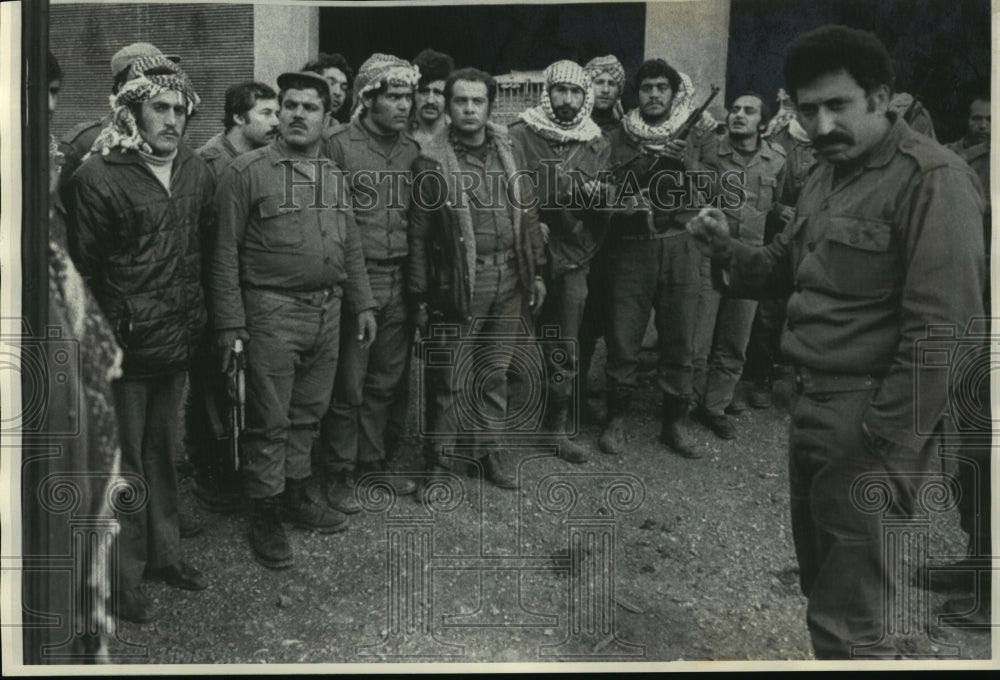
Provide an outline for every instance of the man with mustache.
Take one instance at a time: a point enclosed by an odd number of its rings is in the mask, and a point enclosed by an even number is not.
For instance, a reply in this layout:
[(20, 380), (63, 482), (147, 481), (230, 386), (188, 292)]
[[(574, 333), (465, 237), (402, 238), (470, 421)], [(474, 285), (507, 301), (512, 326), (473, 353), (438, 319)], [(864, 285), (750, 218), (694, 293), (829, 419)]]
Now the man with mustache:
[(328, 124), (324, 136), (328, 137), (343, 123), (348, 121), (351, 110), (349, 104), (351, 88), (353, 81), (354, 73), (343, 55), (336, 53), (332, 54), (320, 53), (316, 60), (310, 61), (303, 66), (302, 71), (316, 73), (325, 79), (329, 83), (331, 97), (332, 115)]
[(233, 85), (226, 89), (224, 97), (224, 131), (214, 136), (199, 149), (198, 153), (209, 166), (216, 178), (239, 155), (274, 142), (278, 132), (278, 110), (277, 95), (272, 88), (263, 83), (252, 81), (247, 81)]
[[(784, 182), (786, 155), (781, 147), (761, 138), (762, 131), (766, 129), (770, 113), (761, 96), (751, 91), (739, 95), (732, 101), (727, 118), (727, 132), (720, 140), (714, 153), (703, 160), (705, 167), (721, 177), (725, 172), (739, 177), (738, 184), (743, 193), (739, 204), (725, 210), (731, 233), (744, 243), (762, 246), (765, 238), (765, 223), (770, 213), (791, 212), (779, 203)], [(728, 416), (746, 357), (746, 350), (757, 305), (756, 301), (723, 296), (712, 287), (709, 259), (704, 260), (702, 270), (702, 287), (700, 292), (695, 335), (694, 386), (696, 415), (718, 438), (735, 439), (735, 426)]]
[(420, 52), (414, 59), (414, 65), (419, 69), (420, 77), (414, 96), (413, 118), (410, 128), (410, 134), (423, 148), (443, 143), (447, 134), (448, 120), (445, 114), (444, 84), (455, 67), (452, 57), (428, 48)]
[[(356, 513), (361, 509), (354, 496), (355, 475), (386, 468), (385, 438), (388, 416), (399, 381), (403, 378), (413, 331), (408, 314), (404, 268), (408, 254), (407, 233), (407, 212), (410, 206), (409, 171), (421, 148), (406, 134), (418, 73), (409, 62), (391, 55), (376, 53), (362, 64), (355, 83), (354, 112), (350, 123), (341, 127), (325, 143), (325, 152), (344, 172), (355, 195), (354, 212), (360, 232), (366, 268), (376, 304), (379, 333), (371, 347), (360, 346), (354, 337), (359, 333), (352, 315), (343, 319), (340, 361), (329, 410), (323, 419), (317, 452), (326, 463), (326, 497), (331, 506), (347, 514)], [(413, 481), (398, 476), (392, 483), (400, 496), (415, 492)]]
[(659, 359), (657, 384), (663, 396), (660, 441), (675, 453), (687, 458), (699, 458), (702, 454), (687, 438), (686, 421), (692, 386), (693, 342), (702, 257), (683, 226), (693, 213), (685, 198), (678, 202), (676, 195), (688, 195), (688, 170), (695, 169), (714, 143), (715, 120), (706, 113), (698, 120), (688, 140), (677, 139), (675, 134), (697, 107), (692, 81), (661, 59), (644, 61), (634, 78), (640, 105), (623, 118), (622, 126), (609, 132), (612, 166), (621, 166), (622, 188), (631, 194), (631, 206), (621, 204), (611, 218), (606, 246), (609, 306), (605, 338), (608, 350), (606, 374), (608, 418), (600, 440), (601, 450), (612, 456), (626, 453), (625, 415), (630, 412), (638, 383), (639, 353), (651, 310), (655, 310)]
[[(594, 184), (600, 171), (607, 166), (610, 149), (600, 129), (590, 118), (594, 103), (594, 93), (590, 78), (578, 64), (564, 59), (552, 64), (544, 70), (545, 83), (540, 104), (520, 114), (519, 120), (510, 126), (510, 136), (524, 148), (528, 170), (534, 174), (539, 200), (539, 220), (547, 226), (547, 266), (544, 270), (547, 298), (540, 314), (540, 324), (558, 327), (560, 338), (577, 340), (587, 297), (587, 276), (590, 264), (602, 244), (606, 226), (606, 214), (585, 207), (577, 194), (583, 183)], [(545, 431), (557, 443), (559, 457), (573, 464), (586, 461), (585, 450), (565, 436), (576, 429), (575, 420), (568, 419), (574, 396), (573, 389), (579, 362), (574, 355), (559, 365), (550, 362), (547, 408), (544, 423)]]
[(985, 269), (981, 218), (986, 204), (976, 175), (952, 153), (912, 129), (889, 109), (894, 72), (887, 50), (874, 34), (841, 26), (827, 26), (797, 37), (785, 52), (784, 80), (819, 158), (799, 196), (795, 221), (768, 246), (754, 247), (731, 237), (725, 214), (714, 208), (706, 209), (687, 226), (718, 267), (717, 280), (735, 295), (755, 297), (789, 294), (781, 349), (796, 368), (799, 397), (792, 410), (789, 439), (792, 530), (803, 593), (808, 597), (807, 623), (817, 659), (904, 656), (889, 633), (886, 604), (892, 601), (900, 566), (886, 561), (890, 546), (882, 541), (886, 518), (906, 518), (916, 513), (918, 489), (930, 473), (955, 375), (915, 351), (933, 326), (951, 328), (956, 337), (935, 344), (939, 357), (971, 341), (961, 337), (972, 318), (981, 316)]
[[(499, 126), (488, 122), (499, 89), (495, 78), (477, 69), (464, 68), (452, 73), (444, 86), (451, 128), (445, 145), (422, 152), (413, 167), (414, 177), (431, 178), (415, 184), (410, 229), (409, 287), (420, 333), (427, 339), (432, 323), (460, 332), (456, 335), (442, 335), (452, 356), (474, 357), (482, 350), (486, 359), (461, 362), (468, 372), (459, 371), (455, 363), (441, 362), (423, 368), (434, 400), (428, 416), (429, 436), (423, 448), (429, 479), (444, 474), (448, 464), (444, 457), (455, 450), (462, 408), (476, 408), (475, 421), (464, 430), (482, 461), (484, 478), (498, 488), (517, 489), (519, 480), (505, 471), (501, 460), (502, 426), (507, 416), (509, 353), (492, 351), (498, 334), (510, 336), (522, 327), (522, 309), (542, 306), (546, 289), (538, 269), (544, 257), (531, 183), (525, 175), (524, 150)], [(498, 179), (503, 190), (492, 192), (490, 177)], [(434, 485), (425, 483), (422, 493), (429, 493)], [(466, 177), (479, 177), (479, 181), (467, 184)]]
[(205, 306), (202, 285), (202, 248), (212, 224), (212, 197), (215, 181), (205, 163), (180, 142), (199, 99), (186, 75), (170, 58), (161, 55), (135, 58), (128, 64), (113, 102), (110, 121), (93, 143), (92, 151), (66, 185), (67, 235), (70, 255), (99, 304), (124, 353), (123, 376), (111, 384), (119, 428), (122, 472), (142, 478), (148, 501), (135, 512), (121, 513), (115, 602), (118, 618), (143, 623), (155, 617), (153, 602), (139, 588), (143, 576), (158, 578), (179, 589), (200, 590), (208, 586), (200, 572), (181, 558), (177, 481), (174, 465), (179, 449), (181, 402), (185, 376), (205, 332)]
[(247, 369), (246, 426), (242, 440), (244, 491), (250, 502), (250, 543), (256, 561), (271, 569), (287, 568), (295, 561), (282, 522), (329, 534), (346, 528), (345, 516), (315, 501), (306, 489), (311, 470), (310, 455), (320, 419), (328, 407), (332, 382), (337, 369), (342, 318), (353, 318), (351, 340), (366, 348), (376, 335), (375, 306), (364, 267), (359, 233), (349, 205), (350, 198), (332, 178), (321, 154), (322, 134), (332, 109), (328, 83), (314, 73), (284, 73), (278, 77), (280, 136), (269, 145), (241, 155), (223, 172), (215, 201), (218, 228), (210, 262), (210, 309), (221, 370), (226, 370), (235, 341), (240, 338), (246, 347)]
[[(238, 478), (227, 459), (229, 449), (227, 444), (225, 381), (215, 368), (217, 362), (212, 353), (208, 337), (189, 374), (189, 392), (185, 410), (186, 448), (194, 470), (193, 494), (211, 510), (223, 513), (238, 512), (242, 502)], [(225, 168), (239, 155), (271, 143), (276, 138), (278, 130), (278, 109), (277, 94), (265, 83), (247, 81), (230, 86), (224, 96), (224, 131), (211, 138), (198, 152), (217, 179)]]

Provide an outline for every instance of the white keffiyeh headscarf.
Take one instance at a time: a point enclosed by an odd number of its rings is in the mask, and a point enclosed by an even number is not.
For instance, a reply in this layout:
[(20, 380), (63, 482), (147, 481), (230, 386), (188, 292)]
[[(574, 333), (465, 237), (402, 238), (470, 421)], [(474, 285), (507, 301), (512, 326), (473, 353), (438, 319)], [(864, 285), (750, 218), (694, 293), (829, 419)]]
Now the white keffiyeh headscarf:
[[(579, 65), (569, 60), (562, 60), (552, 64), (544, 70), (545, 85), (539, 105), (521, 113), (519, 118), (533, 130), (546, 139), (560, 143), (572, 141), (589, 141), (602, 135), (601, 130), (591, 118), (594, 102), (594, 93), (591, 79)], [(565, 122), (558, 120), (551, 104), (550, 89), (558, 84), (567, 84), (579, 87), (585, 92), (584, 104), (571, 121)]]
[(180, 91), (184, 96), (189, 117), (201, 102), (187, 76), (175, 62), (163, 56), (149, 56), (136, 59), (129, 67), (127, 80), (118, 93), (110, 96), (109, 100), (112, 110), (110, 122), (100, 133), (91, 148), (91, 153), (98, 152), (105, 155), (114, 147), (152, 154), (153, 150), (142, 138), (131, 107), (149, 100), (167, 91)]

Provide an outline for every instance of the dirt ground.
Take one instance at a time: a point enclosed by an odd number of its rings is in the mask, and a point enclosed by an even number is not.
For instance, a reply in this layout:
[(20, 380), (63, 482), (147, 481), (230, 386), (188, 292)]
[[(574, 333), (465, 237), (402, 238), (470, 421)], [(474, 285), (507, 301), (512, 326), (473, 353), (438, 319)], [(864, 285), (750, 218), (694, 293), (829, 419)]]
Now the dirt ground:
[[(183, 542), (185, 557), (208, 575), (210, 589), (192, 594), (152, 582), (143, 586), (158, 605), (159, 617), (149, 625), (121, 624), (115, 649), (122, 663), (218, 663), (525, 662), (570, 661), (662, 662), (686, 660), (806, 660), (812, 658), (790, 529), (787, 469), (788, 383), (778, 383), (776, 408), (737, 415), (738, 439), (724, 443), (699, 425), (691, 433), (708, 454), (703, 460), (684, 460), (657, 445), (659, 399), (648, 375), (630, 422), (629, 452), (617, 459), (597, 449), (598, 425), (583, 425), (577, 440), (593, 452), (587, 464), (572, 466), (539, 449), (510, 450), (507, 463), (520, 462), (521, 490), (507, 492), (460, 475), (461, 491), (431, 511), (405, 496), (392, 507), (355, 514), (346, 533), (323, 536), (290, 529), (296, 563), (291, 569), (270, 572), (251, 558), (243, 517), (210, 514), (183, 485), (181, 506), (200, 520), (205, 532)], [(930, 636), (911, 635), (912, 649), (922, 655), (964, 659), (989, 659), (989, 635), (976, 630), (934, 627)], [(929, 518), (929, 554), (962, 556), (965, 544), (955, 509)], [(907, 606), (934, 620), (947, 596), (909, 589)], [(419, 441), (411, 435), (393, 467), (404, 472), (420, 468)]]

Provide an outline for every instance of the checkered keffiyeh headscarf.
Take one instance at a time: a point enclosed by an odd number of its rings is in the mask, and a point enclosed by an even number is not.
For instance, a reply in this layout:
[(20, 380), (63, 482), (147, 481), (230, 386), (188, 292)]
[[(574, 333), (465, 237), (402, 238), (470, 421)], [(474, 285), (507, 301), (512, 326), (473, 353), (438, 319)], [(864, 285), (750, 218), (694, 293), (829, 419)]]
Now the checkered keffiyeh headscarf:
[(614, 79), (618, 86), (620, 92), (624, 89), (626, 82), (626, 75), (624, 67), (618, 59), (612, 55), (606, 55), (593, 58), (582, 68), (592, 80), (600, 74), (606, 72)]
[[(601, 135), (600, 129), (590, 118), (594, 103), (594, 93), (591, 79), (579, 65), (569, 60), (563, 60), (551, 64), (543, 73), (545, 80), (545, 88), (541, 97), (540, 105), (527, 110), (518, 116), (532, 129), (545, 138), (562, 143), (569, 141), (588, 141)], [(585, 93), (583, 105), (571, 121), (565, 122), (558, 120), (553, 109), (549, 92), (556, 84), (567, 84), (580, 87)]]
[(99, 152), (105, 155), (113, 148), (119, 147), (125, 150), (134, 150), (152, 154), (153, 150), (142, 138), (130, 107), (147, 101), (167, 91), (179, 91), (185, 96), (188, 116), (196, 109), (200, 101), (187, 76), (175, 62), (163, 56), (149, 56), (136, 59), (129, 67), (127, 80), (118, 93), (110, 96), (109, 100), (112, 110), (111, 120), (98, 136), (91, 148), (91, 153)]
[(385, 82), (392, 86), (408, 86), (416, 89), (420, 78), (420, 72), (418, 67), (404, 60), (394, 56), (382, 53), (374, 53), (361, 66), (356, 77), (354, 86), (353, 117), (359, 116), (362, 108), (362, 97), (367, 93), (377, 89)]

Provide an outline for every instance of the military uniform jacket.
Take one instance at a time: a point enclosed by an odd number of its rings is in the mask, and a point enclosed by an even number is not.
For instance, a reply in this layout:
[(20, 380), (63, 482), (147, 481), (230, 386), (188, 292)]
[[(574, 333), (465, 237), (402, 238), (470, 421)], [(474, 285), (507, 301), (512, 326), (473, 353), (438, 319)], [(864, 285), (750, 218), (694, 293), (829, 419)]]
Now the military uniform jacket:
[[(523, 147), (528, 168), (536, 181), (539, 204), (539, 220), (549, 227), (547, 250), (551, 274), (557, 275), (589, 264), (596, 254), (605, 236), (607, 224), (607, 211), (589, 210), (553, 207), (559, 205), (571, 205), (574, 199), (570, 172), (578, 172), (582, 182), (597, 179), (601, 171), (607, 168), (610, 155), (610, 146), (603, 135), (586, 142), (575, 141), (562, 144), (545, 139), (520, 120), (509, 127), (509, 136)], [(547, 167), (541, 161), (560, 161), (557, 168)]]
[[(984, 200), (973, 172), (953, 154), (891, 117), (892, 127), (871, 153), (865, 165), (833, 187), (834, 167), (821, 160), (807, 180), (798, 204), (796, 220), (768, 246), (756, 249), (736, 242), (730, 269), (733, 292), (751, 297), (790, 295), (780, 348), (793, 363), (815, 371), (885, 378), (863, 418), (872, 433), (911, 450), (919, 450), (944, 412), (949, 397), (950, 371), (920, 358), (919, 349), (931, 325), (948, 325), (961, 337), (972, 318), (982, 315), (982, 293), (985, 281), (982, 224)], [(959, 343), (950, 342), (945, 351), (955, 351)]]
[(990, 205), (990, 142), (988, 141), (977, 144), (970, 143), (963, 139), (946, 146), (957, 154), (976, 172), (979, 178), (987, 200), (987, 205)]
[[(354, 213), (361, 236), (364, 258), (385, 260), (405, 257), (408, 251), (407, 238), (407, 214), (410, 204), (410, 191), (409, 172), (420, 151), (420, 146), (405, 133), (400, 133), (392, 149), (387, 156), (379, 144), (365, 128), (360, 120), (356, 119), (335, 130), (325, 144), (325, 154), (348, 174), (348, 182), (354, 194)], [(386, 173), (396, 173), (394, 178)]]
[[(358, 230), (349, 207), (350, 197), (330, 175), (330, 163), (323, 158), (314, 163), (295, 158), (280, 139), (272, 144), (241, 155), (224, 171), (214, 199), (218, 228), (210, 263), (210, 315), (215, 330), (242, 328), (246, 325), (241, 289), (254, 288), (290, 293), (342, 288), (346, 308), (354, 313), (375, 307), (364, 264)], [(286, 181), (295, 183), (290, 196), (286, 196)], [(319, 185), (312, 174), (322, 168)]]
[[(701, 161), (706, 169), (716, 172), (723, 189), (729, 187), (734, 190), (719, 199), (740, 205), (730, 208), (723, 202), (723, 208), (729, 221), (730, 233), (744, 243), (759, 245), (764, 242), (766, 216), (779, 205), (786, 169), (786, 154), (781, 146), (761, 138), (759, 148), (749, 160), (733, 149), (727, 133), (719, 137), (717, 151)], [(731, 173), (723, 179), (724, 173)]]
[(222, 172), (240, 153), (227, 138), (224, 132), (214, 136), (196, 151), (206, 163), (217, 180)]
[[(421, 155), (414, 163), (413, 176), (436, 175), (443, 181), (420, 181), (414, 189), (418, 194), (411, 207), (410, 252), (408, 263), (408, 289), (416, 303), (426, 302), (432, 312), (445, 318), (465, 320), (469, 317), (475, 280), (477, 253), (471, 215), (471, 202), (455, 200), (458, 194), (457, 177), (458, 164), (454, 149), (447, 145)], [(488, 125), (487, 134), (494, 136), (496, 147), (507, 181), (515, 180), (498, 198), (506, 201), (514, 234), (515, 267), (522, 290), (526, 296), (531, 291), (534, 279), (545, 259), (532, 184), (524, 174), (525, 162), (523, 150), (497, 126)], [(505, 200), (509, 194), (514, 200)]]

